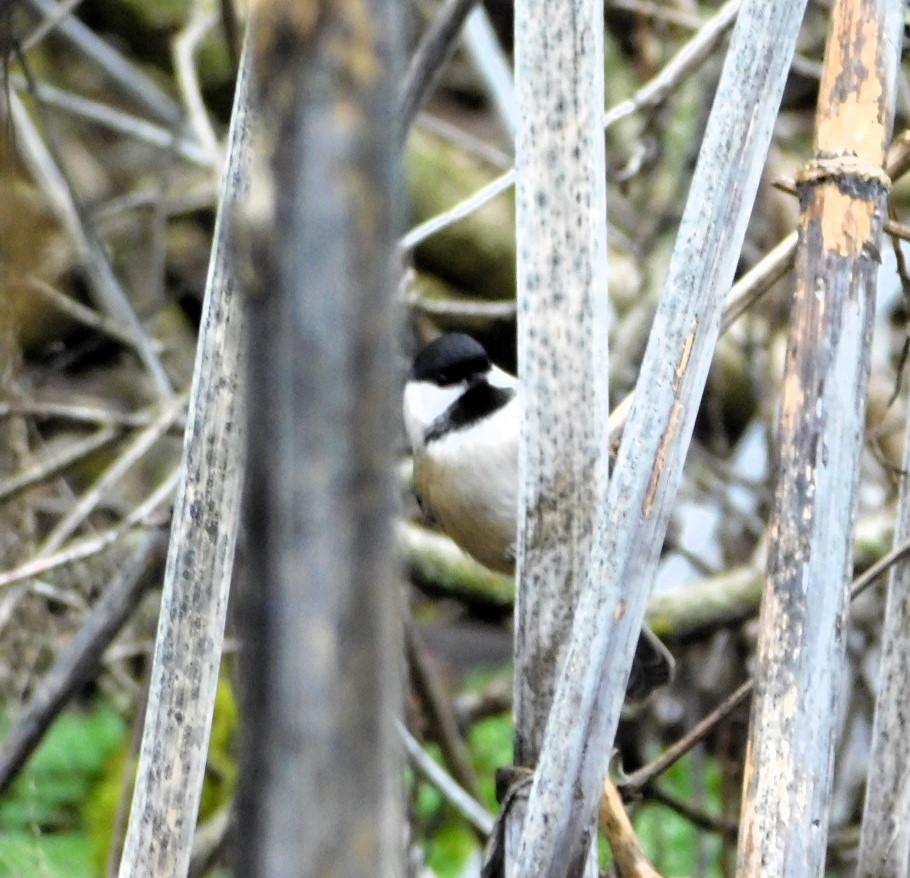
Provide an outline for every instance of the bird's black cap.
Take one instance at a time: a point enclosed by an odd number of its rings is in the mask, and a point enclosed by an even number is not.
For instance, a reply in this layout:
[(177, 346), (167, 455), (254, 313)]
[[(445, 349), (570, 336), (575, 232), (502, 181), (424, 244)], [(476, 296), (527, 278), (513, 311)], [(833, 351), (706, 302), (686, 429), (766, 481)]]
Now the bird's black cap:
[(438, 337), (421, 350), (415, 358), (409, 376), (409, 380), (432, 382), (440, 386), (452, 385), (486, 373), (490, 368), (490, 360), (484, 348), (473, 337), (460, 333), (448, 333)]

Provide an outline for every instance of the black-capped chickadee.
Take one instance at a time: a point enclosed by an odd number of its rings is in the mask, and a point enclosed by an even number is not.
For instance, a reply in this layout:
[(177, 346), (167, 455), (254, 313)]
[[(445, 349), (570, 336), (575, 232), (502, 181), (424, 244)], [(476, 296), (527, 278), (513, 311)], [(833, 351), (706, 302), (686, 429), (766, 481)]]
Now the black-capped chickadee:
[[(416, 355), (404, 391), (403, 415), (413, 453), (415, 494), (423, 508), (462, 549), (490, 569), (505, 572), (514, 571), (518, 484), (518, 451), (522, 398), (518, 380), (493, 364), (484, 348), (467, 334), (447, 333), (432, 341)], [(643, 628), (626, 693), (633, 699), (640, 699), (671, 678), (674, 661), (661, 641), (648, 628)]]

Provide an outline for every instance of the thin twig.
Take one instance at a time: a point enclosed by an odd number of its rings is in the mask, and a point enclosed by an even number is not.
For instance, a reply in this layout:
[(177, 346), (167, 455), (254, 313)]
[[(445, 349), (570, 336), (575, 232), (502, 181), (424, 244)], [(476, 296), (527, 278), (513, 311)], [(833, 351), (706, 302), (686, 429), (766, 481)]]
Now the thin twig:
[(646, 788), (646, 795), (652, 800), (672, 809), (702, 830), (723, 834), (735, 838), (739, 828), (737, 821), (712, 815), (681, 798), (670, 793), (651, 782)]
[(446, 298), (442, 299), (421, 296), (419, 292), (415, 291), (407, 296), (407, 304), (415, 310), (434, 317), (446, 317), (466, 320), (490, 322), (515, 319), (517, 305), (514, 299), (494, 301), (485, 301), (473, 299)]
[(474, 156), (491, 165), (498, 170), (506, 170), (512, 165), (509, 155), (494, 145), (474, 135), (455, 124), (445, 119), (427, 112), (420, 112), (415, 121), (416, 126), (444, 138)]
[(399, 136), (403, 142), (415, 117), (435, 85), (455, 47), (457, 37), (468, 15), (478, 0), (446, 0), (418, 45), (410, 63), (399, 93)]
[(404, 625), (406, 654), (413, 685), (430, 723), (432, 735), (440, 746), (446, 765), (457, 782), (474, 798), (478, 798), (478, 779), (471, 762), (468, 747), (462, 736), (450, 702), (447, 698), (437, 674), (431, 666), (425, 647), (412, 619), (407, 618)]
[(134, 347), (149, 373), (158, 392), (163, 397), (171, 397), (173, 393), (169, 378), (139, 320), (132, 305), (114, 273), (105, 250), (76, 201), (74, 191), (62, 168), (40, 136), (17, 94), (9, 92), (10, 109), (16, 132), (15, 143), (34, 179), (46, 196), (53, 211), (73, 242), (86, 273), (90, 288), (100, 307), (109, 315), (132, 330)]
[(468, 17), (464, 27), (463, 40), (469, 57), (485, 85), (490, 97), (491, 103), (510, 142), (514, 142), (517, 125), (517, 102), (511, 64), (500, 43), (487, 11), (483, 4), (479, 2)]
[(215, 12), (207, 12), (205, 3), (195, 2), (193, 6), (192, 14), (188, 23), (175, 39), (173, 45), (174, 66), (178, 85), (181, 92), (189, 123), (199, 142), (208, 155), (211, 165), (220, 172), (223, 162), (223, 155), (203, 100), (195, 62), (195, 51), (208, 32), (219, 22), (219, 14)]
[[(740, 0), (731, 0), (687, 43), (657, 76), (639, 89), (632, 98), (622, 102), (607, 112), (604, 117), (605, 130), (620, 120), (638, 111), (659, 105), (690, 75), (695, 72), (704, 60), (717, 46), (735, 19)], [(448, 210), (417, 225), (404, 235), (399, 246), (401, 251), (407, 252), (428, 238), (474, 212), (515, 184), (515, 172), (512, 168)]]
[(605, 129), (621, 119), (645, 109), (651, 109), (664, 103), (686, 78), (696, 71), (715, 50), (735, 22), (740, 6), (739, 0), (730, 0), (694, 35), (659, 73), (635, 93), (632, 98), (622, 102), (606, 112), (604, 118)]
[(726, 332), (734, 322), (791, 269), (796, 252), (797, 232), (792, 232), (784, 238), (755, 265), (733, 285), (727, 298), (721, 325), (721, 333)]
[(511, 681), (503, 679), (493, 681), (482, 690), (462, 692), (454, 698), (453, 709), (460, 727), (465, 728), (482, 719), (502, 714), (510, 711), (513, 703)]
[(514, 166), (448, 210), (429, 219), (412, 228), (399, 242), (399, 251), (406, 253), (428, 238), (458, 221), (465, 218), (514, 185), (515, 181), (515, 171)]
[[(154, 418), (148, 410), (136, 412), (121, 412), (102, 406), (74, 404), (65, 402), (30, 399), (17, 399), (0, 402), (0, 418), (12, 416), (23, 416), (39, 419), (59, 419), (102, 426), (116, 426), (134, 428), (147, 426)], [(0, 500), (4, 499), (3, 487), (0, 487)]]
[[(86, 306), (60, 291), (36, 275), (31, 275), (24, 279), (24, 284), (44, 297), (67, 316), (90, 328), (106, 334), (112, 338), (134, 349), (137, 347), (135, 335), (131, 329), (123, 325), (118, 321), (91, 308)], [(155, 341), (151, 339), (152, 347), (158, 352), (161, 346)]]
[(118, 526), (100, 532), (88, 538), (72, 542), (59, 551), (32, 559), (12, 569), (0, 574), (0, 590), (28, 579), (43, 575), (53, 570), (101, 553), (143, 521), (159, 506), (172, 497), (180, 471), (176, 468), (155, 491)]
[[(740, 686), (717, 707), (696, 724), (693, 728), (652, 761), (624, 778), (617, 786), (627, 800), (638, 796), (649, 783), (685, 755), (752, 694), (755, 680), (749, 679)], [(850, 601), (854, 600), (872, 585), (895, 563), (910, 554), (910, 539), (885, 555), (854, 579), (850, 591)]]
[[(721, 324), (721, 333), (726, 332), (732, 324), (737, 319), (763, 295), (792, 267), (797, 245), (797, 233), (793, 232), (776, 245), (764, 258), (732, 286), (726, 300), (724, 313)], [(633, 390), (615, 406), (609, 417), (609, 434), (611, 448), (617, 448), (634, 400)]]
[(211, 874), (213, 864), (219, 853), (223, 848), (235, 823), (234, 804), (232, 800), (198, 825), (193, 840), (192, 854), (187, 878), (196, 878), (204, 874)]
[(67, 0), (60, 3), (56, 10), (46, 16), (22, 42), (21, 48), (24, 53), (32, 49), (64, 20), (83, 0)]
[[(94, 100), (43, 82), (36, 82), (33, 93), (34, 97), (46, 106), (61, 110), (104, 126), (109, 129), (163, 149), (171, 150), (184, 159), (203, 168), (213, 168), (213, 158), (200, 143), (183, 133), (175, 136), (174, 130), (124, 111), (109, 104)], [(24, 77), (12, 75), (9, 79), (11, 85), (21, 91), (30, 89)]]
[(696, 15), (673, 8), (667, 5), (655, 3), (648, 0), (608, 0), (606, 5), (610, 9), (619, 9), (656, 19), (687, 30), (698, 30), (703, 24), (702, 20)]
[(183, 411), (186, 403), (186, 396), (182, 395), (165, 405), (155, 421), (138, 433), (67, 514), (57, 524), (41, 545), (41, 554), (49, 554), (59, 549), (70, 535), (76, 530), (99, 503), (108, 489), (121, 479), (123, 475), (143, 457), (168, 430)]
[[(121, 435), (121, 431), (112, 426), (106, 426), (85, 438), (68, 444), (63, 448), (55, 451), (26, 470), (0, 482), (0, 501), (5, 501), (26, 489), (48, 479), (114, 441)], [(4, 409), (8, 406), (12, 412), (14, 403), (4, 403)]]
[(78, 685), (87, 680), (98, 665), (105, 650), (146, 591), (157, 577), (152, 575), (163, 562), (168, 536), (160, 534), (142, 535), (138, 547), (119, 570), (74, 637), (59, 655), (50, 671), (44, 676), (22, 715), (13, 726), (0, 751), (0, 794), (6, 789)]
[(875, 581), (895, 563), (910, 554), (910, 539), (908, 541), (894, 548), (871, 566), (853, 581), (850, 592), (850, 601), (854, 600), (875, 583)]
[(31, 585), (31, 592), (35, 595), (46, 598), (48, 601), (56, 603), (75, 611), (81, 615), (88, 611), (88, 604), (77, 591), (64, 590), (42, 580), (36, 580)]
[[(55, 31), (89, 58), (127, 95), (158, 119), (170, 125), (178, 124), (181, 117), (179, 106), (145, 74), (75, 17), (71, 15), (60, 19)], [(48, 18), (56, 18), (60, 13), (60, 5), (52, 0), (28, 0), (29, 4)]]
[(751, 695), (755, 683), (750, 679), (744, 683), (681, 738), (669, 747), (656, 759), (624, 778), (617, 786), (626, 801), (637, 797), (645, 786), (685, 755), (700, 742), (721, 722)]
[(473, 798), (442, 768), (430, 757), (400, 721), (396, 719), (396, 726), (406, 753), (416, 771), (428, 782), (439, 791), (446, 800), (480, 832), (485, 836), (489, 836), (494, 827), (495, 819), (482, 805)]

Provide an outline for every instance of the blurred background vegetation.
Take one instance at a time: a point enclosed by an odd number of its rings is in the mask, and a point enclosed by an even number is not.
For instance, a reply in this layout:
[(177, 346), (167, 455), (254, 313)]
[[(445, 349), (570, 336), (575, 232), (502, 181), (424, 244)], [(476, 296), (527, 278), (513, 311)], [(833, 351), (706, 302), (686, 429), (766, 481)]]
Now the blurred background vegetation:
[[(178, 395), (188, 389), (213, 229), (222, 143), (229, 117), (244, 12), (225, 2), (91, 0), (59, 6), (51, 0), (8, 0), (0, 5), (0, 33), (5, 35), (0, 163), (0, 729), (4, 736), (126, 556), (126, 540), (100, 541), (106, 532), (167, 528), (166, 502), (130, 517), (175, 472), (181, 448), (180, 417), (165, 420), (161, 374)], [(678, 656), (676, 682), (621, 723), (615, 769), (618, 780), (659, 753), (747, 678), (751, 668), (773, 468), (773, 432), (792, 284), (788, 275), (721, 339), (652, 601), (651, 622)], [(0, 802), (0, 876), (89, 876), (115, 873), (155, 628), (156, 594), (152, 589)], [(408, 726), (494, 812), (493, 770), (511, 761), (511, 581), (488, 574), (427, 532), (410, 495), (402, 441), (402, 546), (410, 619)], [(616, 402), (632, 390), (722, 61), (723, 45), (657, 103), (612, 125), (607, 132), (612, 392)], [(515, 368), (514, 197), (510, 190), (406, 252), (401, 288), (401, 370), (418, 345), (442, 329), (475, 333), (505, 368)], [(692, 753), (650, 784), (628, 805), (645, 848), (661, 875), (731, 875), (748, 707), (737, 709)], [(512, 166), (510, 137), (490, 96), (481, 58), (460, 45), (408, 137), (404, 157), (407, 229), (448, 210)], [(898, 242), (883, 255), (859, 517), (857, 569), (866, 567), (889, 547), (905, 404), (898, 392), (906, 340), (908, 282)], [(811, 2), (739, 269), (744, 274), (795, 227), (799, 205), (780, 187), (811, 156), (815, 100), (829, 3)], [(857, 839), (877, 670), (881, 593), (872, 590), (854, 606), (848, 643), (851, 665), (837, 766), (829, 873), (847, 875)], [(607, 108), (617, 105), (650, 81), (720, 8), (707, 0), (607, 0)], [(213, 733), (195, 874), (227, 875), (238, 717), (231, 683), (237, 644), (229, 636)], [(415, 874), (475, 875), (482, 841), (434, 787), (407, 770), (411, 863)], [(432, 0), (402, 2), (410, 50), (439, 10)], [(511, 51), (511, 6), (508, 0), (487, 0), (486, 10), (503, 52)], [(454, 718), (455, 743), (467, 745), (467, 768), (454, 769), (450, 740), (440, 749), (440, 712)], [(76, 561), (49, 563), (60, 552), (95, 539), (101, 547)], [(902, 69), (896, 132), (910, 120), (910, 91)], [(897, 217), (906, 209), (908, 185), (898, 181), (891, 204)]]

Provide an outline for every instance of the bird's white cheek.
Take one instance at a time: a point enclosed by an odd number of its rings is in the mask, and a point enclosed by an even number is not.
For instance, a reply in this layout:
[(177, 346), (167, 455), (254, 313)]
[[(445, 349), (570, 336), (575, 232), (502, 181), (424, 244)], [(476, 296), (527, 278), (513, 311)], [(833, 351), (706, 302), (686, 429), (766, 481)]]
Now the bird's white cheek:
[(443, 387), (427, 382), (409, 382), (405, 387), (403, 401), (403, 411), (405, 426), (412, 449), (423, 447), (425, 431), (435, 421), (461, 396), (465, 389), (464, 384)]

